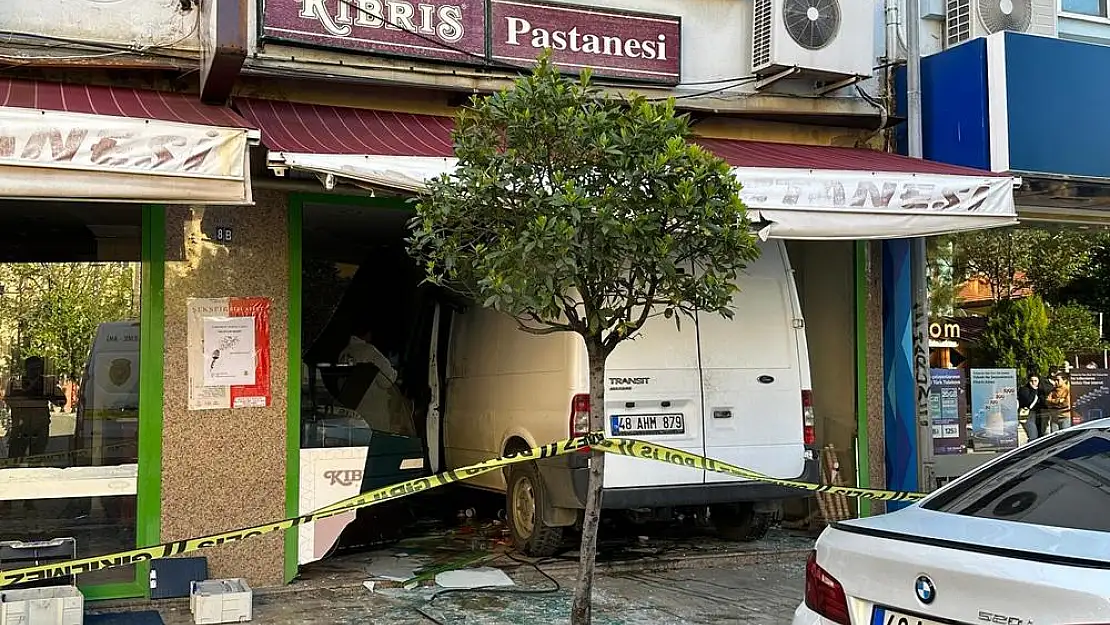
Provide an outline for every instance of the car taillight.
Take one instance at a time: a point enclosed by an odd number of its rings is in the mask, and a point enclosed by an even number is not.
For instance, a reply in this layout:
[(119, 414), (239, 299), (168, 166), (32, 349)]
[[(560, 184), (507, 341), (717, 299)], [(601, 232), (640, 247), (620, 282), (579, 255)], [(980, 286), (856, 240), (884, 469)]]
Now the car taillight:
[(805, 587), (805, 603), (808, 608), (823, 617), (840, 625), (850, 625), (849, 611), (846, 596), (840, 583), (817, 564), (816, 552), (811, 552), (806, 564)]
[(569, 429), (571, 436), (582, 436), (590, 432), (590, 396), (587, 394), (579, 394), (572, 397)]
[(816, 442), (815, 427), (815, 416), (813, 407), (812, 390), (802, 390), (802, 409), (804, 445), (814, 445)]

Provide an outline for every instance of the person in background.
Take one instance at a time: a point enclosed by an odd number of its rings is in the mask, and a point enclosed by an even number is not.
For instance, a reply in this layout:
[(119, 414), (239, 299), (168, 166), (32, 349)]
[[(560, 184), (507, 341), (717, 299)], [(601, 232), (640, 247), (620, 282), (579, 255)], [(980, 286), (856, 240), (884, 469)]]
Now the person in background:
[(1019, 413), (1019, 418), (1024, 418), (1024, 428), (1030, 441), (1037, 439), (1044, 431), (1040, 426), (1039, 417), (1044, 401), (1041, 391), (1041, 381), (1039, 375), (1033, 374), (1028, 376), (1027, 383), (1017, 390), (1017, 394)]
[(1052, 376), (1052, 389), (1045, 397), (1045, 410), (1048, 432), (1054, 432), (1071, 427), (1071, 404), (1070, 383), (1061, 369)]
[(16, 458), (45, 454), (49, 443), (49, 433), (51, 404), (63, 405), (64, 397), (57, 387), (47, 383), (44, 375), (45, 363), (40, 356), (31, 356), (24, 361), (24, 375), (10, 380), (5, 393), (6, 402), (11, 410), (12, 429), (9, 450), (9, 458)]

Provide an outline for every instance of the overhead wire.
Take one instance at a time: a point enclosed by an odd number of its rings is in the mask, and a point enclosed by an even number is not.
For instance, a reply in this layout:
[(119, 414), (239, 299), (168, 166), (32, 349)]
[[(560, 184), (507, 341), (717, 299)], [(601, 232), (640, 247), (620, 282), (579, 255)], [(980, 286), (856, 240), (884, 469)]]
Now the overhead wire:
[(21, 62), (43, 60), (91, 60), (115, 56), (125, 55), (130, 53), (145, 54), (150, 50), (158, 50), (172, 48), (194, 36), (198, 32), (200, 19), (200, 12), (196, 10), (192, 25), (187, 33), (170, 41), (160, 43), (140, 45), (133, 43), (129, 45), (124, 49), (118, 49), (107, 52), (85, 55), (74, 55), (58, 56), (50, 55), (34, 56), (12, 55), (0, 55), (0, 59)]

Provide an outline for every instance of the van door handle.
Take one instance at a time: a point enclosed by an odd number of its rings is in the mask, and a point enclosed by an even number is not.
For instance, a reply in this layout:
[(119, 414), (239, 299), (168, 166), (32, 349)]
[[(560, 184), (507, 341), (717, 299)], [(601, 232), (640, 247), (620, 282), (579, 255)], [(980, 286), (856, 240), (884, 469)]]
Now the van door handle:
[(712, 413), (713, 419), (721, 419), (730, 418), (733, 416), (731, 410), (721, 409), (715, 409)]
[(769, 375), (762, 375), (757, 378), (758, 382), (762, 384), (770, 384), (774, 382), (775, 378)]

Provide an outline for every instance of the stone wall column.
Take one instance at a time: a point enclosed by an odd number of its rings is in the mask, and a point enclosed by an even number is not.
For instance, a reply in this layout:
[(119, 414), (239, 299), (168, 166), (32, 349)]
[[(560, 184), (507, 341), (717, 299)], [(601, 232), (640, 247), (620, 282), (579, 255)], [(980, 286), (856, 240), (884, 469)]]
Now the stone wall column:
[[(256, 190), (255, 206), (171, 206), (166, 208), (165, 333), (162, 463), (161, 533), (163, 541), (179, 540), (281, 519), (285, 517), (288, 270), (288, 199), (283, 193)], [(187, 409), (186, 299), (236, 297), (270, 297), (270, 348), (272, 404), (268, 407), (193, 411)], [(284, 543), (281, 531), (264, 536), (199, 552), (208, 558), (210, 577), (245, 577), (254, 587), (283, 583)], [(214, 240), (215, 228), (231, 228), (233, 240), (225, 245)]]

